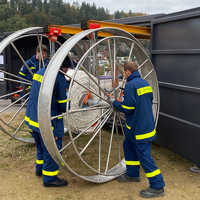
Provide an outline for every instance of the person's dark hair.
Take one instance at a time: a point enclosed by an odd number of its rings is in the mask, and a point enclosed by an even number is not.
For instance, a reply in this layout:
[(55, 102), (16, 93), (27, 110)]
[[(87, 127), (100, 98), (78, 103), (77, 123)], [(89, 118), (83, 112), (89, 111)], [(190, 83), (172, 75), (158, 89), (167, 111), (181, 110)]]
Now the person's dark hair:
[(124, 71), (128, 70), (132, 73), (138, 70), (138, 67), (136, 63), (134, 62), (126, 62), (124, 65)]
[(63, 62), (61, 66), (61, 68), (72, 68), (72, 62), (68, 56), (67, 56)]
[[(42, 44), (41, 47), (41, 51), (48, 52), (48, 49), (46, 45)], [(36, 52), (40, 52), (40, 45), (38, 45), (36, 49)]]

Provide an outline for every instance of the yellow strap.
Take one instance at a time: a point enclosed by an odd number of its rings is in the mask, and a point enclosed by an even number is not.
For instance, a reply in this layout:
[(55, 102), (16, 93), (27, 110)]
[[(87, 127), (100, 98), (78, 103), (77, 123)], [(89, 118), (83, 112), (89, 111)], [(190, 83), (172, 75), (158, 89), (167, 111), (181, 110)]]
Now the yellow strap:
[(33, 79), (33, 80), (37, 81), (41, 83), (43, 78), (43, 76), (38, 74), (34, 74)]
[(71, 101), (71, 99), (69, 98), (67, 99), (61, 100), (57, 100), (58, 103), (66, 103), (67, 101)]
[(156, 176), (160, 174), (160, 172), (161, 174), (160, 169), (158, 169), (154, 171), (149, 173), (146, 173), (146, 177), (149, 178), (155, 177)]
[(152, 137), (156, 134), (156, 130), (154, 129), (153, 131), (145, 134), (137, 135), (136, 136), (136, 140), (140, 140), (145, 139)]
[(137, 89), (137, 93), (139, 97), (140, 96), (147, 93), (152, 93), (152, 87), (150, 86), (147, 86)]
[(27, 75), (21, 72), (18, 73), (21, 74), (19, 75), (25, 76)]
[(129, 127), (126, 123), (126, 126), (130, 131), (131, 127), (130, 125)]
[(26, 120), (29, 124), (29, 125), (39, 128), (39, 123), (35, 122), (31, 120), (30, 119), (29, 117), (25, 116), (25, 122)]
[(140, 165), (140, 161), (125, 161), (126, 166), (127, 165), (131, 165), (135, 166), (136, 165)]
[(121, 105), (122, 107), (122, 108), (130, 110), (133, 109), (135, 109), (135, 107), (130, 107), (125, 105)]
[(50, 171), (42, 170), (42, 174), (48, 176), (54, 176), (58, 175), (59, 171), (59, 170), (54, 171)]
[(36, 160), (36, 164), (40, 165), (44, 164), (44, 160)]
[(30, 69), (36, 69), (36, 67), (30, 67)]

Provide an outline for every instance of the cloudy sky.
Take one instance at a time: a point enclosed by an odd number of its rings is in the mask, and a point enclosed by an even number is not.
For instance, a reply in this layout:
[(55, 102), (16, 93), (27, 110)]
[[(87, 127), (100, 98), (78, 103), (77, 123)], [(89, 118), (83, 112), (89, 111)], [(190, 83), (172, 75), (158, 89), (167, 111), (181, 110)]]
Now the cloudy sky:
[(110, 12), (111, 13), (112, 13), (117, 10), (122, 10), (126, 12), (130, 10), (133, 12), (139, 12), (151, 14), (166, 13), (176, 12), (179, 11), (197, 7), (200, 7), (200, 0), (65, 0), (69, 2), (77, 1), (81, 4), (83, 2), (91, 3), (92, 5), (93, 1), (95, 3), (97, 7), (101, 7), (108, 8)]

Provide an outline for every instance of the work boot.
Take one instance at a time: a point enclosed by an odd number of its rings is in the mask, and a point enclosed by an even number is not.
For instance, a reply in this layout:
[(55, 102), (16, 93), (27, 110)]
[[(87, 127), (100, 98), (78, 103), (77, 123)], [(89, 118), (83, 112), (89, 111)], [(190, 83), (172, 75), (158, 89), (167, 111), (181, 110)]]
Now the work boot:
[(138, 177), (130, 177), (125, 174), (123, 174), (117, 178), (117, 181), (120, 182), (140, 182), (140, 178)]
[(143, 190), (140, 192), (140, 196), (144, 198), (148, 198), (159, 197), (164, 195), (164, 189), (163, 188), (161, 189), (157, 189), (149, 188), (145, 190)]
[(42, 184), (46, 187), (60, 187), (68, 185), (68, 182), (67, 181), (63, 179), (58, 178), (54, 181), (45, 183)]
[(40, 172), (36, 171), (35, 174), (35, 175), (39, 177), (42, 176), (42, 171)]
[(190, 168), (190, 172), (191, 171), (195, 173), (200, 173), (200, 167), (196, 166), (194, 166)]

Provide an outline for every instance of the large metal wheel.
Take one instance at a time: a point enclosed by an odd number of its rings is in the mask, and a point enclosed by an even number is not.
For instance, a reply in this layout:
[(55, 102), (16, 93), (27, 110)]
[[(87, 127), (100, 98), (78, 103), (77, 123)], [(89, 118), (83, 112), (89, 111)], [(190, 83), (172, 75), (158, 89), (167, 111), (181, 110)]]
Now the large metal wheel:
[[(24, 121), (26, 107), (29, 97), (31, 82), (24, 78), (18, 76), (18, 73), (23, 63), (31, 73), (33, 75), (31, 70), (25, 62), (28, 59), (35, 53), (35, 49), (39, 44), (40, 48), (42, 43), (48, 46), (50, 50), (50, 58), (57, 48), (61, 46), (60, 42), (53, 43), (49, 40), (47, 35), (43, 33), (43, 29), (40, 27), (33, 27), (18, 31), (10, 35), (0, 42), (0, 55), (4, 50), (6, 53), (11, 55), (9, 59), (7, 56), (7, 62), (4, 68), (0, 68), (0, 72), (4, 74), (3, 81), (7, 82), (6, 83), (7, 89), (6, 94), (0, 96), (0, 130), (13, 138), (24, 142), (33, 143), (34, 141), (29, 132), (29, 129), (25, 126)], [(41, 66), (44, 62), (43, 57), (40, 61), (39, 66)], [(8, 62), (12, 67), (13, 68), (8, 67)]]
[[(74, 174), (88, 181), (99, 183), (110, 181), (125, 172), (125, 166), (122, 149), (123, 135), (123, 116), (115, 111), (112, 107), (108, 94), (108, 92), (112, 94), (117, 98), (122, 94), (121, 87), (124, 87), (124, 81), (120, 67), (123, 62), (122, 58), (129, 60), (134, 60), (139, 66), (139, 70), (143, 78), (149, 81), (153, 89), (154, 101), (153, 108), (155, 120), (157, 123), (159, 108), (159, 94), (157, 78), (154, 68), (148, 56), (138, 40), (130, 34), (120, 29), (112, 28), (100, 28), (93, 30), (87, 30), (73, 36), (60, 47), (50, 62), (44, 76), (39, 95), (38, 116), (41, 133), (48, 150), (53, 158), (60, 166), (64, 166)], [(90, 44), (83, 53), (79, 53), (79, 61), (73, 75), (65, 74), (66, 78), (71, 78), (71, 81), (68, 96), (71, 100), (70, 108), (68, 101), (66, 112), (61, 115), (65, 118), (65, 124), (68, 130), (69, 134), (64, 137), (63, 148), (58, 150), (54, 139), (51, 127), (51, 120), (60, 116), (55, 116), (51, 117), (51, 102), (54, 85), (57, 74), (59, 73), (61, 64), (70, 51), (75, 52), (76, 45), (80, 45), (85, 41)], [(96, 40), (95, 35), (100, 31), (107, 32), (110, 36)], [(111, 130), (106, 127), (111, 124)], [(106, 63), (102, 64), (103, 59)], [(91, 40), (86, 39), (93, 37)]]

